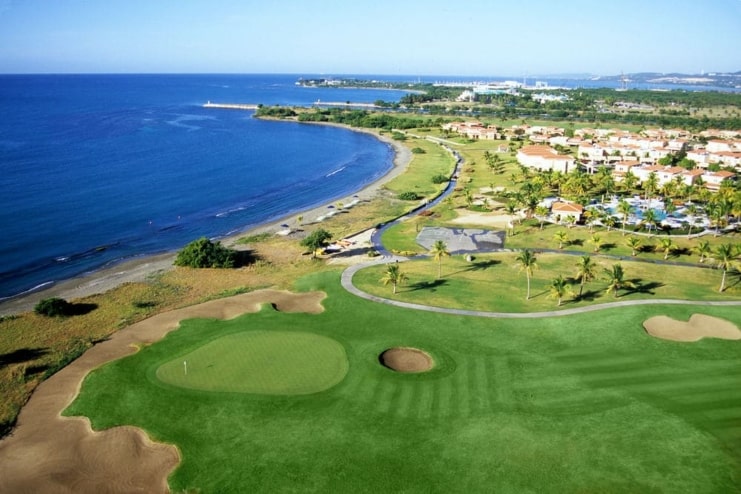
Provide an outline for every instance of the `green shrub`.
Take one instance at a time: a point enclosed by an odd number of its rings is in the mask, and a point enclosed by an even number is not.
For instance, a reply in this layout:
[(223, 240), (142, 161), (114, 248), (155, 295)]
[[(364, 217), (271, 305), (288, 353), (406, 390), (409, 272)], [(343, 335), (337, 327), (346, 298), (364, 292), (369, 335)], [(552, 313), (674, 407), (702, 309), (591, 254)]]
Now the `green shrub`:
[(318, 249), (327, 245), (328, 242), (332, 237), (331, 233), (323, 229), (319, 228), (311, 233), (300, 242), (300, 246), (301, 245), (310, 249), (312, 253), (312, 258), (314, 258)]
[(411, 149), (411, 152), (415, 154), (426, 154), (426, 151), (423, 149), (419, 147), (415, 147)]
[(197, 268), (231, 268), (236, 266), (236, 252), (225, 247), (219, 242), (213, 242), (205, 237), (194, 241), (185, 246), (178, 254), (174, 263), (177, 266)]
[(398, 198), (402, 200), (418, 200), (419, 198), (418, 194), (412, 191), (405, 191), (407, 192), (403, 192), (398, 195)]
[(40, 315), (51, 317), (58, 317), (70, 315), (72, 312), (72, 304), (61, 298), (54, 297), (44, 299), (38, 302), (34, 308), (34, 312)]
[(433, 184), (440, 184), (445, 183), (449, 181), (449, 179), (446, 175), (442, 174), (438, 174), (433, 176), (431, 180)]

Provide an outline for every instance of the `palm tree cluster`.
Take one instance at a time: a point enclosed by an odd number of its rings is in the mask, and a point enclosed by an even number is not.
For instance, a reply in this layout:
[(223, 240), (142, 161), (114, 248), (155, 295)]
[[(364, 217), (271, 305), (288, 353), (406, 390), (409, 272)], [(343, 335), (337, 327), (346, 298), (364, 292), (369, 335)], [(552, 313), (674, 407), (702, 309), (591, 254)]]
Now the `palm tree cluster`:
[[(576, 300), (583, 298), (585, 285), (597, 277), (598, 264), (588, 255), (582, 255), (576, 264), (576, 271), (574, 279), (579, 282), (579, 291)], [(636, 287), (632, 282), (626, 279), (624, 269), (620, 263), (616, 263), (609, 268), (604, 268), (607, 284), (606, 294), (613, 294), (616, 299), (620, 290)], [(516, 258), (517, 266), (526, 273), (527, 283), (527, 291), (526, 300), (530, 300), (530, 281), (537, 266), (537, 260), (534, 252), (526, 248)], [(557, 300), (557, 305), (561, 306), (564, 297), (573, 292), (570, 281), (560, 274), (549, 284), (549, 295)]]

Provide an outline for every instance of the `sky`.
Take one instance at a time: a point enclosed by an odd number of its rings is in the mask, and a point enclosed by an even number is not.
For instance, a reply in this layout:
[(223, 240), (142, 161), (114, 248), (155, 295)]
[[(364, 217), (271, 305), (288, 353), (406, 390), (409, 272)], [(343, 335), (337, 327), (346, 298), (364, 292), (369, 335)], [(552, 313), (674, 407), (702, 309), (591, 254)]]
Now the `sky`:
[(610, 75), (641, 72), (733, 72), (741, 70), (741, 0), (467, 0), (460, 2), (445, 0), (0, 0), (0, 73), (247, 73), (507, 76), (570, 74)]

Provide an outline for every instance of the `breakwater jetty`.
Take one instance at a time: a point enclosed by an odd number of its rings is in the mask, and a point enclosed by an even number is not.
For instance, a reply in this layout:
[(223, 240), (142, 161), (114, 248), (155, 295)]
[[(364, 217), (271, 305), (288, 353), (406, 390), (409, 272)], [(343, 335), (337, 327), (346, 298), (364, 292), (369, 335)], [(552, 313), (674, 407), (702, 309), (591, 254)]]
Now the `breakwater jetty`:
[(364, 103), (342, 102), (326, 102), (318, 100), (312, 105), (316, 106), (333, 107), (343, 107), (362, 108), (377, 109), (381, 107), (372, 103)]
[(205, 108), (216, 108), (225, 109), (248, 110), (257, 110), (260, 105), (254, 104), (247, 104), (225, 103), (213, 103), (209, 101), (202, 106)]

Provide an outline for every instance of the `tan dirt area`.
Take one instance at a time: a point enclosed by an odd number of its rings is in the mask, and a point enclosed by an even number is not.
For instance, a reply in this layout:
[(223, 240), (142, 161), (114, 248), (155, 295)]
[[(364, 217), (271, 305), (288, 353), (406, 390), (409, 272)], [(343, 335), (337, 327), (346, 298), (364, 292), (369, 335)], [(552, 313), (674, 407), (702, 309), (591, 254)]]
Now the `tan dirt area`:
[(674, 341), (687, 342), (694, 342), (706, 337), (734, 340), (741, 340), (741, 332), (735, 324), (726, 320), (701, 314), (693, 314), (687, 322), (679, 321), (667, 316), (655, 316), (644, 321), (643, 325), (648, 334), (655, 337)]
[(476, 212), (467, 212), (450, 221), (449, 223), (465, 225), (480, 225), (504, 229), (507, 227), (508, 223), (512, 221), (512, 216), (508, 215)]
[(180, 462), (180, 454), (175, 446), (153, 442), (142, 429), (126, 426), (95, 432), (86, 418), (62, 417), (61, 413), (78, 395), (84, 378), (91, 371), (108, 362), (134, 353), (138, 347), (156, 342), (178, 326), (181, 320), (192, 318), (211, 318), (230, 319), (245, 313), (258, 311), (263, 304), (270, 303), (279, 311), (318, 313), (324, 311), (321, 303), (326, 295), (321, 292), (296, 294), (285, 291), (261, 290), (224, 299), (220, 299), (158, 315), (123, 329), (90, 349), (85, 354), (41, 384), (21, 411), (14, 431), (0, 443), (0, 493), (75, 493), (169, 493), (167, 478)]

